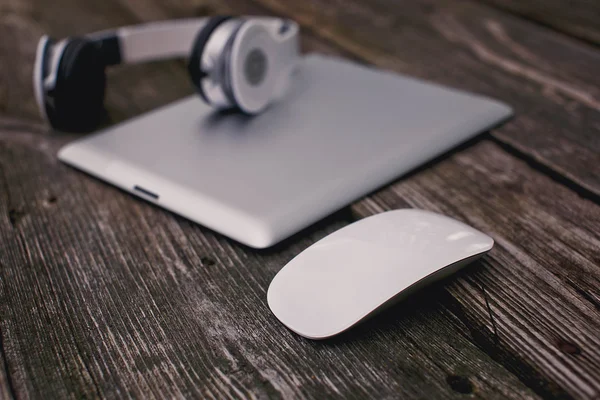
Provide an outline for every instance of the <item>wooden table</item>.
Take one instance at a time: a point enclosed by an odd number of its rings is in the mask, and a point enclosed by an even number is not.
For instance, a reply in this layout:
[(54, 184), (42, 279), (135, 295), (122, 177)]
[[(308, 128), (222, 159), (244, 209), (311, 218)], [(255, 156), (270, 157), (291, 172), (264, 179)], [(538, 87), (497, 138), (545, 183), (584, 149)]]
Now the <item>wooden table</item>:
[[(600, 391), (600, 5), (598, 1), (499, 0), (327, 1), (257, 0), (0, 0), (0, 273), (0, 398), (60, 398), (107, 397), (290, 398), (363, 397), (386, 398), (598, 398)], [(36, 42), (45, 31), (57, 38), (123, 25), (162, 19), (210, 15), (217, 13), (282, 15), (302, 23), (304, 50), (336, 54), (405, 74), (499, 98), (517, 109), (514, 120), (387, 186), (269, 250), (255, 251), (58, 163), (56, 150), (80, 135), (51, 132), (38, 117), (30, 81)], [(266, 307), (266, 291), (272, 278), (284, 264), (314, 241), (355, 220), (378, 212), (405, 207), (417, 207), (448, 214), (494, 236), (496, 244), (490, 255), (460, 274), (422, 291), (374, 319), (337, 338), (320, 342), (303, 339), (284, 328)], [(111, 125), (192, 93), (183, 60), (111, 69), (106, 103)]]

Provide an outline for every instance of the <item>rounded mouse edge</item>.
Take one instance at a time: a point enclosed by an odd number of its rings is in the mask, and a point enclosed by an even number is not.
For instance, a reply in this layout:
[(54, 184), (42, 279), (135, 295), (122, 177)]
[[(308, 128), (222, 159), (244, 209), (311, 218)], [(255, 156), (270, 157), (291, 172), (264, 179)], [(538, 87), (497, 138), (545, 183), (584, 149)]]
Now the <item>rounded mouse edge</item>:
[(275, 298), (274, 291), (278, 284), (278, 277), (283, 270), (283, 267), (275, 276), (272, 280), (267, 291), (267, 303), (271, 312), (280, 323), (293, 332), (308, 339), (315, 340), (323, 340), (334, 336), (350, 328), (359, 321), (351, 323), (342, 329), (338, 329), (323, 331), (320, 332), (313, 329), (304, 329), (296, 325), (293, 320), (290, 320), (282, 310), (278, 306), (277, 300)]
[(491, 237), (485, 235), (490, 241), (489, 247), (477, 252), (470, 256), (449, 265), (447, 265), (432, 273), (414, 282), (409, 286), (401, 290), (394, 295), (381, 302), (369, 311), (336, 329), (323, 331), (319, 332), (311, 329), (303, 329), (278, 312), (273, 300), (272, 290), (274, 279), (269, 286), (267, 293), (267, 302), (270, 310), (280, 323), (293, 332), (303, 337), (313, 340), (325, 340), (343, 333), (379, 314), (425, 287), (429, 286), (433, 283), (448, 277), (454, 274), (461, 269), (487, 254), (492, 249), (494, 242)]
[(495, 240), (490, 236), (480, 231), (478, 231), (488, 239), (488, 246), (487, 248), (482, 250), (481, 253), (481, 257), (490, 251), (491, 251), (495, 244)]
[(494, 239), (489, 235), (472, 226), (467, 223), (449, 216), (433, 211), (426, 210), (422, 209), (411, 208), (402, 209), (394, 210), (389, 212), (400, 211), (405, 211), (412, 214), (424, 216), (441, 219), (448, 221), (449, 223), (462, 225), (484, 237), (488, 240), (488, 248), (482, 248), (478, 253), (485, 253), (491, 250), (495, 243)]
[(357, 324), (367, 319), (372, 312), (364, 316), (355, 322), (353, 322), (340, 329), (318, 332), (310, 330), (305, 330), (298, 327), (285, 318), (281, 318), (275, 310), (277, 307), (273, 305), (271, 286), (270, 284), (267, 294), (267, 303), (271, 312), (281, 324), (283, 324), (286, 328), (299, 335), (305, 338), (313, 340), (324, 340), (340, 334), (348, 330)]
[(341, 334), (368, 320), (386, 310), (391, 306), (401, 301), (416, 291), (422, 286), (420, 281), (397, 293), (393, 296), (383, 301), (368, 312), (365, 313), (340, 327), (333, 329), (319, 331), (311, 329), (304, 329), (286, 318), (282, 315), (278, 315), (277, 308), (273, 303), (272, 293), (270, 284), (267, 294), (267, 302), (270, 310), (280, 323), (293, 332), (305, 338), (313, 340), (325, 340)]
[(281, 324), (293, 332), (308, 339), (315, 340), (324, 340), (336, 336), (345, 332), (376, 315), (404, 297), (405, 289), (393, 296), (382, 301), (368, 311), (356, 316), (350, 320), (346, 320), (345, 323), (333, 328), (329, 327), (324, 329), (318, 329), (323, 327), (323, 323), (317, 326), (299, 326), (294, 319), (287, 317), (291, 314), (285, 312), (285, 306), (280, 307), (276, 296), (281, 294), (273, 294), (277, 291), (279, 283), (278, 277), (283, 269), (275, 275), (268, 288), (267, 293), (267, 303), (271, 312)]
[[(323, 340), (337, 335), (346, 331), (368, 319), (408, 296), (413, 292), (437, 280), (449, 275), (478, 258), (484, 255), (492, 249), (494, 244), (493, 238), (463, 222), (436, 212), (425, 210), (408, 208), (387, 211), (366, 217), (348, 225), (326, 236), (304, 249), (281, 268), (271, 281), (267, 293), (267, 302), (271, 312), (282, 324), (295, 333), (312, 340)], [(468, 256), (451, 264), (442, 266), (434, 272), (405, 288), (362, 315), (358, 316), (334, 329), (320, 330), (310, 326), (298, 326), (295, 320), (286, 315), (285, 308), (279, 308), (279, 301), (276, 297), (282, 294), (274, 294), (273, 288), (277, 288), (283, 272), (292, 264), (305, 253), (316, 247), (332, 237), (343, 236), (342, 232), (353, 226), (359, 225), (367, 220), (383, 218), (388, 218), (392, 215), (408, 214), (446, 220), (454, 224), (463, 225), (476, 232), (485, 240)]]

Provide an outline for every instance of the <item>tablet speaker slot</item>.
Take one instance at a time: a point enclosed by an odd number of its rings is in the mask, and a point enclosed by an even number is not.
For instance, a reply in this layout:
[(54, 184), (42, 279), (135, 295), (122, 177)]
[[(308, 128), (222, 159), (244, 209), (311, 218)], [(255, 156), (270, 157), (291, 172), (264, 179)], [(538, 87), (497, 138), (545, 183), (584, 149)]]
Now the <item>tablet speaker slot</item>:
[(141, 193), (147, 197), (149, 197), (155, 200), (158, 200), (159, 196), (159, 195), (152, 192), (137, 185), (135, 185), (133, 189), (138, 192)]

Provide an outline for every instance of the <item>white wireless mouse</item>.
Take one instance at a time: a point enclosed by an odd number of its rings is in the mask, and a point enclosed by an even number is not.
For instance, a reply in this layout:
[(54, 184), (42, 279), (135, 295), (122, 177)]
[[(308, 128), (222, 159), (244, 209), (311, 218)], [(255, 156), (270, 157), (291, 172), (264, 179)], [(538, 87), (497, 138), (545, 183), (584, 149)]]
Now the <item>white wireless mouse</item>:
[(323, 339), (339, 334), (402, 298), (415, 289), (447, 276), (483, 255), (493, 247), (493, 239), (470, 226), (445, 216), (412, 208), (386, 212), (362, 219), (331, 234), (309, 247), (293, 259), (275, 276), (268, 289), (267, 298), (270, 309), (281, 322), (294, 332), (311, 339)]

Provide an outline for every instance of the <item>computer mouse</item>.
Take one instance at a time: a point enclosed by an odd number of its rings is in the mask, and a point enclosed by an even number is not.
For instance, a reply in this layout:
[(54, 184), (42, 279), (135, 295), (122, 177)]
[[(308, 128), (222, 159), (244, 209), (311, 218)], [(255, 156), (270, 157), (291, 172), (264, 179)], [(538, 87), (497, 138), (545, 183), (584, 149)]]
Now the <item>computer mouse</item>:
[(280, 270), (270, 284), (267, 295), (268, 304), (272, 312), (284, 325), (301, 336), (312, 339), (325, 339), (341, 333), (396, 302), (415, 290), (451, 274), (488, 252), (493, 246), (493, 238), (463, 223), (448, 217), (428, 211), (413, 209), (402, 209), (382, 213), (365, 218), (346, 226), (315, 243), (299, 254)]

